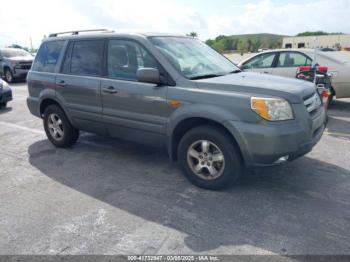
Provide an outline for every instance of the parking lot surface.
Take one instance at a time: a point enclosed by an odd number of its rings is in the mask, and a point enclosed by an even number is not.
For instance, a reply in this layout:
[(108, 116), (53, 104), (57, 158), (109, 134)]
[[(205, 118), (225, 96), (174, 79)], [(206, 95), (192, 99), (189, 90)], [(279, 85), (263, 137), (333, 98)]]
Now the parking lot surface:
[(350, 100), (336, 100), (329, 113), (329, 122), (327, 131), (318, 145), (306, 156), (284, 165), (247, 171), (234, 187), (224, 191), (216, 192), (199, 189), (187, 182), (177, 165), (171, 162), (164, 151), (136, 144), (84, 133), (71, 149), (58, 149), (49, 143), (44, 133), (41, 120), (29, 114), (26, 104), (27, 90), (25, 83), (13, 84), (14, 101), (9, 103), (8, 108), (0, 109), (0, 254), (206, 254), (350, 254)]

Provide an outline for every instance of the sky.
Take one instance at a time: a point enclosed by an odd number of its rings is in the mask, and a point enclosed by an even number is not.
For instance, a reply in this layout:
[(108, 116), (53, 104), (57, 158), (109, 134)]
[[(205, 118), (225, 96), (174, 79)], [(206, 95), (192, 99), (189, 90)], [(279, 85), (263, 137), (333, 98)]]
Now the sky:
[(30, 47), (30, 38), (34, 47), (38, 47), (43, 37), (53, 32), (97, 28), (105, 28), (121, 32), (159, 32), (185, 34), (193, 31), (198, 33), (200, 39), (205, 40), (209, 38), (214, 38), (219, 35), (226, 35), (256, 33), (271, 33), (285, 35), (294, 35), (300, 32), (320, 30), (330, 32), (339, 32), (350, 33), (350, 0), (252, 0), (142, 0), (27, 0), (18, 0), (14, 1), (0, 0), (0, 46), (5, 46), (14, 43)]

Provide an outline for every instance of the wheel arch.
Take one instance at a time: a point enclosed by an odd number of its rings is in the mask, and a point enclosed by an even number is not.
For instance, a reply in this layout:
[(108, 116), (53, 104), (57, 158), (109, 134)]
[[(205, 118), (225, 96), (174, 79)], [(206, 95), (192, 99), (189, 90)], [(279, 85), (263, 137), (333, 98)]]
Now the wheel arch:
[(177, 153), (177, 149), (182, 137), (190, 130), (197, 127), (205, 125), (210, 126), (216, 127), (220, 129), (226, 133), (230, 137), (237, 148), (239, 152), (241, 160), (242, 160), (244, 164), (244, 157), (243, 157), (241, 148), (236, 138), (224, 124), (216, 119), (208, 118), (200, 116), (194, 116), (188, 117), (183, 119), (176, 124), (173, 129), (169, 137), (168, 146), (168, 152), (170, 157), (172, 161), (177, 161), (178, 158)]
[(50, 97), (45, 97), (41, 98), (40, 105), (39, 104), (39, 109), (40, 117), (43, 118), (43, 116), (45, 109), (49, 106), (54, 104), (60, 107), (60, 108), (64, 113), (69, 120), (72, 125), (75, 126), (75, 125), (70, 116), (65, 109), (65, 108), (61, 103), (61, 102), (54, 98), (49, 96)]

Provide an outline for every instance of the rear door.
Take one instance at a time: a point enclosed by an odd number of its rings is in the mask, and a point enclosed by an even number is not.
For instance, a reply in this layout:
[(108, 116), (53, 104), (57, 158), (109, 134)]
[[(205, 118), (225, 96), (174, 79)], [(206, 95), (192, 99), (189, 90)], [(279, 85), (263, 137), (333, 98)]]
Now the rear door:
[(252, 58), (243, 64), (243, 67), (244, 71), (248, 71), (260, 73), (271, 74), (273, 69), (273, 66), (275, 61), (276, 53), (274, 52), (269, 52), (267, 53), (263, 53), (256, 56)]
[(277, 60), (276, 66), (277, 67), (273, 68), (272, 74), (286, 77), (295, 78), (299, 66), (304, 66), (313, 64), (312, 63), (312, 59), (306, 55), (300, 52), (286, 51), (284, 51), (279, 53)]
[(150, 143), (154, 145), (163, 145), (165, 133), (165, 127), (169, 113), (169, 107), (166, 101), (167, 85), (158, 86), (155, 84), (144, 83), (138, 82), (136, 73), (138, 69), (143, 67), (152, 68), (157, 68), (161, 73), (162, 70), (159, 64), (149, 51), (139, 43), (133, 40), (121, 39), (111, 39), (108, 44), (107, 53), (107, 76), (102, 82), (101, 87), (103, 107), (103, 116), (110, 135), (144, 143)]
[(67, 44), (67, 40), (50, 40), (42, 43), (39, 49), (32, 67), (28, 74), (27, 81), (29, 93), (29, 100), (33, 100), (33, 102), (39, 103), (39, 99), (41, 99), (42, 91), (45, 90), (45, 93), (54, 96), (55, 94), (55, 87), (56, 73), (59, 72), (59, 68), (63, 57), (64, 50)]
[(60, 100), (64, 102), (65, 106), (68, 110), (71, 117), (78, 127), (83, 130), (104, 134), (105, 129), (102, 123), (102, 108), (100, 87), (104, 61), (104, 52), (105, 40), (101, 39), (93, 40), (78, 40), (70, 41), (69, 45), (67, 49), (61, 70), (61, 73), (56, 76), (56, 94)]

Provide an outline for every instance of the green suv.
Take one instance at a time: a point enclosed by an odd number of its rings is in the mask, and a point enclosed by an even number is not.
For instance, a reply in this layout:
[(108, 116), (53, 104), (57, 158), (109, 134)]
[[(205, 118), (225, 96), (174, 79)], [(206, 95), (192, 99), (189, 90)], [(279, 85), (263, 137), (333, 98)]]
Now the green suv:
[(43, 119), (43, 123), (48, 138), (56, 147), (70, 147), (77, 141), (80, 130), (166, 148), (171, 159), (179, 162), (187, 178), (198, 186), (210, 189), (220, 189), (234, 183), (246, 167), (272, 165), (292, 160), (309, 152), (320, 139), (325, 127), (325, 112), (318, 94), (312, 84), (304, 81), (241, 71), (236, 65), (200, 41), (189, 37), (159, 34), (121, 34), (107, 31), (103, 32), (53, 34), (43, 41), (27, 78), (29, 93), (27, 103), (31, 113)]

